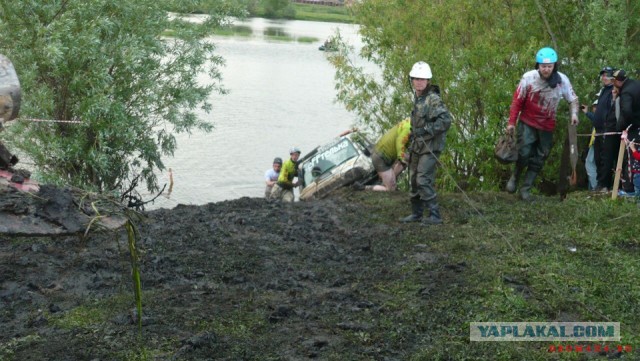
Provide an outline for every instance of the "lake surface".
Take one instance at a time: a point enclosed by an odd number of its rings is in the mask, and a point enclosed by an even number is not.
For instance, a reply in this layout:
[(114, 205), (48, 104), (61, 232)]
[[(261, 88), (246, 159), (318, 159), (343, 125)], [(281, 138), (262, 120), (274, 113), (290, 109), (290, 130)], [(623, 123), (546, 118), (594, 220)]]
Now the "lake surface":
[[(339, 29), (342, 38), (357, 49), (362, 48), (357, 25), (301, 21), (275, 21), (253, 17), (237, 24), (251, 27), (253, 35), (249, 37), (230, 36), (210, 38), (217, 46), (217, 53), (226, 60), (226, 66), (222, 68), (223, 86), (231, 92), (226, 95), (212, 94), (213, 112), (200, 115), (214, 123), (215, 129), (210, 133), (177, 134), (178, 147), (174, 157), (164, 157), (165, 166), (172, 169), (174, 184), (170, 197), (160, 196), (150, 208), (171, 208), (179, 204), (202, 204), (244, 197), (262, 197), (264, 190), (263, 175), (277, 155), (286, 160), (290, 146), (300, 147), (303, 155), (318, 145), (328, 142), (344, 130), (355, 124), (355, 115), (347, 112), (341, 104), (334, 103), (335, 95), (334, 69), (327, 59), (325, 52), (317, 50), (319, 46)], [(274, 29), (296, 39), (302, 37), (315, 37), (319, 41), (311, 43), (271, 40), (264, 32), (273, 33)], [(160, 184), (169, 183), (168, 171), (158, 175)]]

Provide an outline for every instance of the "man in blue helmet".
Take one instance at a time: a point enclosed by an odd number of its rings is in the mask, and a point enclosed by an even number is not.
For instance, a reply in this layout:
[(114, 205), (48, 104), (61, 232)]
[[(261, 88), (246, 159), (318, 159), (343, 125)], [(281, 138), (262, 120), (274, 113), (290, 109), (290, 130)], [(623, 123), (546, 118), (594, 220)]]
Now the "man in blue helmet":
[(549, 156), (553, 141), (553, 134), (556, 124), (556, 113), (559, 102), (563, 98), (570, 103), (571, 124), (578, 125), (578, 115), (579, 101), (567, 76), (558, 71), (558, 55), (552, 48), (544, 47), (537, 52), (535, 70), (528, 71), (523, 76), (513, 96), (507, 130), (512, 133), (517, 126), (518, 158), (506, 188), (509, 193), (515, 193), (520, 176), (526, 171), (520, 191), (521, 198), (527, 201), (531, 199), (530, 191), (538, 174), (542, 169), (546, 160)]

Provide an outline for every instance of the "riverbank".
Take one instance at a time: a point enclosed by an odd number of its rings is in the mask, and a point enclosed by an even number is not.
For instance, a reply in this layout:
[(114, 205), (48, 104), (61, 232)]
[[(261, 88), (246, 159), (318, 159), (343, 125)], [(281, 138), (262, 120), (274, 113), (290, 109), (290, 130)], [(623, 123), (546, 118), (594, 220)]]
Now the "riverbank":
[(295, 15), (294, 20), (320, 21), (327, 22), (335, 22), (352, 24), (355, 20), (350, 7), (342, 6), (328, 6), (305, 4), (294, 3)]
[[(300, 20), (326, 22), (332, 22), (352, 24), (355, 20), (350, 6), (331, 6), (310, 4), (298, 3), (290, 3), (286, 9), (280, 10), (274, 14), (270, 14), (262, 2), (248, 8), (248, 17), (257, 17), (286, 20)], [(207, 14), (210, 10), (205, 4), (200, 7), (189, 7), (187, 8), (173, 7), (169, 9), (171, 12), (185, 14)]]
[(637, 304), (640, 288), (632, 280), (639, 278), (640, 240), (633, 226), (639, 214), (635, 204), (575, 192), (563, 203), (556, 198), (538, 197), (534, 204), (526, 204), (505, 193), (444, 194), (440, 197), (445, 225), (432, 227), (400, 224), (395, 220), (409, 210), (406, 193), (385, 194), (344, 190), (334, 198), (310, 203), (281, 204), (253, 198), (151, 211), (138, 223), (143, 299), (143, 329), (136, 327), (126, 232), (93, 233), (86, 241), (75, 237), (41, 238), (1, 238), (0, 245), (0, 322), (0, 360), (239, 360), (374, 360), (476, 360), (548, 360), (550, 342), (469, 342), (469, 324), (475, 321), (620, 321), (623, 340), (606, 345), (629, 345), (633, 352), (580, 355), (556, 352), (553, 359), (636, 359), (640, 332)]

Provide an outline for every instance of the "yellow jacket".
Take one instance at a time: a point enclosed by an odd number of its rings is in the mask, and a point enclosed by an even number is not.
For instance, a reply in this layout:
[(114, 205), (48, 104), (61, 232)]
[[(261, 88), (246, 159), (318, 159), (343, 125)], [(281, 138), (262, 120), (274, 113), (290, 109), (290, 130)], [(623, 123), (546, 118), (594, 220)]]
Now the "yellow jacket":
[(277, 184), (281, 187), (285, 189), (293, 189), (293, 180), (297, 175), (297, 164), (290, 158), (284, 162), (281, 170), (279, 175)]
[(407, 118), (388, 130), (375, 145), (375, 150), (384, 158), (389, 161), (402, 160), (405, 152), (411, 130), (411, 126), (410, 119)]

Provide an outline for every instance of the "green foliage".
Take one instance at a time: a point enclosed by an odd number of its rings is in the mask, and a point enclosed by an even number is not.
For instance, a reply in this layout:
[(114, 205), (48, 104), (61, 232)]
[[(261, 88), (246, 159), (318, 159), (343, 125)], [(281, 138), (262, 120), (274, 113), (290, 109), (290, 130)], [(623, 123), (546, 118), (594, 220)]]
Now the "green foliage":
[(229, 36), (239, 36), (248, 37), (252, 35), (253, 31), (250, 26), (238, 25), (233, 26), (224, 28), (217, 29), (212, 32), (216, 35)]
[[(0, 5), (0, 51), (13, 61), (21, 81), (23, 98), (21, 117), (82, 121), (78, 124), (18, 122), (4, 138), (31, 158), (46, 181), (56, 181), (103, 191), (126, 189), (126, 182), (133, 174), (142, 176), (150, 190), (158, 189), (154, 169), (165, 169), (160, 156), (173, 154), (176, 147), (174, 134), (195, 129), (210, 131), (213, 126), (198, 115), (211, 109), (207, 100), (211, 92), (225, 92), (220, 83), (219, 67), (224, 60), (214, 53), (215, 45), (201, 40), (211, 29), (227, 25), (229, 14), (242, 15), (234, 6), (222, 1), (210, 3), (211, 18), (200, 27), (188, 26), (180, 20), (171, 21), (163, 5), (153, 0), (94, 1), (88, 2), (53, 1), (1, 1)], [(173, 29), (178, 40), (160, 37), (169, 28)], [(211, 80), (205, 83), (200, 80), (203, 75)], [(194, 7), (200, 2), (192, 1)]]
[(297, 38), (297, 42), (304, 43), (315, 43), (321, 40), (315, 37), (302, 36)]
[[(459, 181), (464, 179), (471, 187), (496, 189), (509, 170), (493, 160), (493, 147), (506, 125), (512, 96), (522, 74), (535, 66), (535, 51), (544, 46), (554, 46), (561, 57), (561, 71), (568, 75), (579, 97), (591, 102), (600, 85), (597, 79), (599, 69), (604, 65), (631, 68), (640, 61), (640, 3), (623, 0), (578, 2), (557, 0), (543, 2), (495, 0), (480, 2), (468, 0), (437, 1), (369, 0), (355, 5), (354, 15), (361, 28), (364, 45), (360, 55), (382, 69), (381, 77), (373, 77), (351, 61), (352, 49), (345, 48), (330, 58), (336, 69), (337, 99), (350, 110), (356, 112), (364, 124), (381, 132), (407, 116), (412, 107), (412, 94), (407, 75), (413, 63), (422, 59), (430, 64), (434, 74), (433, 82), (443, 88), (443, 98), (455, 119), (448, 136), (448, 154), (443, 158), (447, 166)], [(564, 105), (559, 108), (556, 143), (562, 144), (569, 118), (568, 107)], [(561, 147), (556, 145), (545, 169), (548, 178), (557, 179)], [(578, 130), (582, 133), (589, 132), (590, 125), (585, 120)]]
[(343, 6), (327, 6), (307, 4), (298, 3), (294, 3), (293, 7), (295, 10), (295, 20), (319, 21), (349, 23), (354, 23), (354, 18), (349, 7)]
[(264, 11), (265, 17), (270, 18), (295, 18), (295, 11), (291, 4), (290, 0), (262, 0)]

